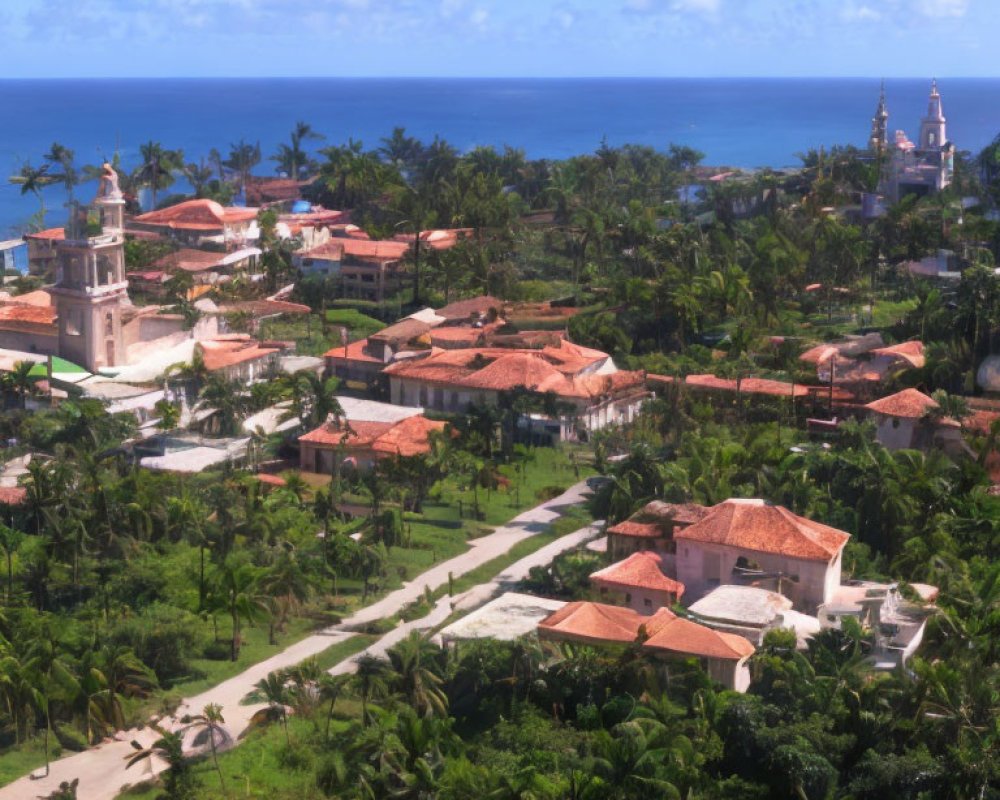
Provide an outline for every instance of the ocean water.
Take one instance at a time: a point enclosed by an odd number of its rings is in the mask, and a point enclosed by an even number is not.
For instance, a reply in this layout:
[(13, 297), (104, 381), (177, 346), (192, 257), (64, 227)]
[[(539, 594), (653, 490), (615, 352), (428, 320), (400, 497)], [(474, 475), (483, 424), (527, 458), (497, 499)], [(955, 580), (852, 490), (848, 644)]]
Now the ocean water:
[[(605, 136), (610, 144), (637, 143), (665, 149), (672, 141), (704, 151), (706, 164), (748, 167), (798, 164), (796, 154), (821, 145), (865, 143), (878, 98), (879, 79), (213, 79), (0, 81), (0, 105), (4, 110), (0, 150), (0, 175), (14, 174), (25, 160), (37, 165), (52, 141), (74, 148), (79, 163), (96, 163), (119, 148), (126, 166), (137, 164), (140, 144), (151, 139), (184, 152), (187, 161), (196, 161), (214, 146), (224, 153), (239, 138), (260, 143), (266, 157), (285, 139), (296, 120), (306, 120), (334, 145), (353, 138), (372, 148), (396, 126), (405, 126), (408, 134), (428, 141), (438, 134), (463, 152), (479, 144), (522, 148), (529, 158), (558, 158), (594, 151)], [(938, 82), (950, 138), (959, 149), (978, 151), (1000, 133), (1000, 79), (949, 79)], [(927, 104), (930, 79), (886, 80), (890, 130), (901, 128), (915, 138)], [(37, 200), (4, 180), (0, 185), (0, 231), (15, 232), (38, 207)], [(45, 191), (50, 223), (61, 222), (65, 192), (53, 187)], [(273, 164), (265, 160), (255, 172), (273, 175)], [(87, 184), (77, 191), (82, 199), (93, 192)]]

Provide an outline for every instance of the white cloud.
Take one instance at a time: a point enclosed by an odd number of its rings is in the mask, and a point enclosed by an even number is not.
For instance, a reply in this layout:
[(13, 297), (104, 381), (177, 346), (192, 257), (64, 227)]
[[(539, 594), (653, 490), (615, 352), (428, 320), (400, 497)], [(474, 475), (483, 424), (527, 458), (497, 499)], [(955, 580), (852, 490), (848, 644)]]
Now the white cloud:
[(917, 6), (920, 13), (927, 17), (940, 18), (959, 18), (964, 16), (968, 9), (968, 0), (920, 0)]
[(672, 10), (683, 12), (693, 12), (711, 14), (716, 14), (719, 10), (721, 0), (674, 0), (671, 6)]
[(852, 3), (845, 6), (840, 13), (841, 19), (847, 22), (872, 22), (882, 20), (882, 15), (880, 12), (868, 5), (863, 5), (857, 6)]

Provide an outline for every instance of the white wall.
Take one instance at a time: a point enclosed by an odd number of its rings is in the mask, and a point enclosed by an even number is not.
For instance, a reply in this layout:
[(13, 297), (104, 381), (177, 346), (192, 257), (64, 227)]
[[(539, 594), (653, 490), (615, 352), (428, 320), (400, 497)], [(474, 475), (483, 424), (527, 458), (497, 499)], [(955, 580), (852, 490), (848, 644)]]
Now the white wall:
[(894, 450), (911, 448), (913, 444), (916, 421), (912, 419), (886, 416), (879, 414), (876, 435), (876, 440), (887, 449)]

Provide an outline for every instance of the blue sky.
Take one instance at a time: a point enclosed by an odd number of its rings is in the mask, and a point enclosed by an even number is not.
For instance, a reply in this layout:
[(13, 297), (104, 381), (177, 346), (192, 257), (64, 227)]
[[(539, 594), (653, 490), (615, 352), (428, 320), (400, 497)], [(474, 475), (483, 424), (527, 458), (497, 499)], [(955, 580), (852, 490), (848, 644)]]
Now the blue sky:
[(4, 31), (4, 77), (251, 76), (847, 76), (1000, 76), (1000, 59), (995, 58), (996, 36), (1000, 29), (1000, 3), (995, 0), (0, 0), (0, 31)]

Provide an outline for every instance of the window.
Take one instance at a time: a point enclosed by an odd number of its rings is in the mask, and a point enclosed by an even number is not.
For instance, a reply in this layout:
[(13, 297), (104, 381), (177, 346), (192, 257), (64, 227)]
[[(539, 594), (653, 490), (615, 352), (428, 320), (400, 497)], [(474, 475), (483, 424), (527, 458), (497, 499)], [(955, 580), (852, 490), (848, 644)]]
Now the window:
[(935, 145), (936, 143), (936, 137), (935, 133), (931, 132), (930, 132), (928, 137), (928, 141), (931, 146)]
[(625, 602), (627, 603), (631, 603), (632, 599), (632, 597), (631, 593), (626, 593), (625, 596)]
[(113, 313), (109, 311), (106, 313), (105, 320), (105, 336), (114, 336), (114, 318)]
[(644, 601), (644, 605), (647, 609), (652, 607), (652, 602), (650, 598), (645, 598)]
[(74, 336), (79, 336), (83, 334), (83, 313), (82, 309), (69, 309), (66, 315), (65, 331), (67, 335)]

